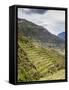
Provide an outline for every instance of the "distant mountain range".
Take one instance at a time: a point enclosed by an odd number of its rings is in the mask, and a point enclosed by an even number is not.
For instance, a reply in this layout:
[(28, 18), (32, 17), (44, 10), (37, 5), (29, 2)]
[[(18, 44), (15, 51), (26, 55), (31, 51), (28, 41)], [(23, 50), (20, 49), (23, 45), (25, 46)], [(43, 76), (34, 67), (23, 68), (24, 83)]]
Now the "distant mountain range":
[(57, 35), (52, 34), (46, 29), (41, 26), (35, 24), (31, 22), (24, 19), (18, 19), (18, 33), (20, 33), (24, 35), (25, 36), (30, 39), (35, 40), (40, 43), (41, 43), (42, 46), (47, 47), (48, 46), (49, 47), (60, 48), (64, 48), (64, 40), (63, 40), (59, 37), (57, 37), (61, 35), (55, 36)]
[(64, 40), (65, 40), (65, 32), (63, 32), (59, 34), (58, 33), (58, 37)]

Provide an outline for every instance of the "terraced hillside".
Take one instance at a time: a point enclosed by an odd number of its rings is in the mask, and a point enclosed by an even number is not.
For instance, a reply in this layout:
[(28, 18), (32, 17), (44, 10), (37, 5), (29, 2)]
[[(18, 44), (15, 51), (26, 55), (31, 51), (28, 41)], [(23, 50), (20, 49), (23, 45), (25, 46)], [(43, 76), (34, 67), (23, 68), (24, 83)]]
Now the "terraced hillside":
[(53, 49), (51, 48), (44, 48), (38, 45), (40, 44), (37, 42), (39, 44), (35, 44), (35, 42), (34, 42), (23, 35), (23, 33), (19, 33), (18, 36), (18, 80), (19, 82), (24, 81), (28, 81), (43, 80), (49, 80), (60, 79), (64, 79), (65, 77), (65, 68), (64, 70), (65, 66), (65, 61), (64, 56)]
[(17, 56), (18, 60), (18, 82), (25, 81), (35, 81), (48, 80), (65, 79), (65, 58), (64, 54), (65, 50), (65, 41), (56, 36), (52, 34), (46, 29), (41, 26), (39, 26), (35, 24), (24, 19), (18, 19), (18, 58)]
[(24, 51), (20, 44), (18, 44), (18, 80), (21, 81), (25, 81), (38, 80), (40, 77), (39, 73), (36, 69), (36, 68), (28, 58), (27, 53), (26, 55), (26, 51), (25, 53)]

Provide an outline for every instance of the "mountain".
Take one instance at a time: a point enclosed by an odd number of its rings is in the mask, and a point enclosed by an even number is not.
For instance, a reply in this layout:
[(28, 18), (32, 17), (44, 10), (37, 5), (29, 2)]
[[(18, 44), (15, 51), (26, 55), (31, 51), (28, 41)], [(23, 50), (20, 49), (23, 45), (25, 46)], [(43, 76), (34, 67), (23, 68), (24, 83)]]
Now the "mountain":
[[(49, 80), (58, 80), (65, 79), (65, 58), (64, 54), (59, 53), (58, 51), (54, 49), (55, 48), (62, 48), (62, 47), (64, 44), (64, 40), (63, 40), (56, 36), (52, 34), (46, 29), (33, 23), (28, 21), (24, 19), (18, 19), (18, 39), (17, 44), (18, 42), (17, 46), (18, 45), (17, 59), (18, 65), (17, 63), (18, 70), (17, 81), (20, 82), (36, 81)], [(52, 46), (53, 48), (51, 48)]]
[[(24, 81), (36, 80), (40, 78), (40, 75), (39, 72), (36, 69), (35, 65), (32, 64), (32, 62), (29, 59), (26, 52), (24, 50), (20, 44), (20, 43), (18, 43), (18, 81), (22, 81), (23, 80)], [(26, 40), (26, 39), (25, 39)], [(20, 41), (19, 42), (20, 42)], [(35, 75), (36, 75), (36, 76)]]
[(44, 48), (37, 45), (37, 48), (36, 45), (33, 44), (33, 41), (32, 41), (26, 37), (24, 36), (20, 33), (18, 35), (18, 54), (17, 59), (18, 57), (17, 61), (18, 59), (18, 82), (27, 81), (25, 82), (30, 81), (45, 80), (52, 80), (56, 79), (54, 80), (60, 79), (58, 80), (63, 79), (65, 78), (64, 74), (65, 76), (65, 69), (64, 71), (65, 65), (65, 59), (64, 55), (63, 55), (59, 53), (53, 49), (49, 48)]
[(64, 40), (63, 40), (55, 35), (50, 33), (49, 31), (41, 26), (35, 24), (31, 22), (24, 19), (18, 19), (18, 33), (20, 33), (20, 32), (28, 38), (38, 42), (40, 42), (38, 43), (45, 47), (50, 47), (59, 48), (63, 49), (65, 47), (64, 44)]
[(65, 32), (63, 32), (59, 34), (58, 33), (58, 37), (64, 40), (65, 40)]

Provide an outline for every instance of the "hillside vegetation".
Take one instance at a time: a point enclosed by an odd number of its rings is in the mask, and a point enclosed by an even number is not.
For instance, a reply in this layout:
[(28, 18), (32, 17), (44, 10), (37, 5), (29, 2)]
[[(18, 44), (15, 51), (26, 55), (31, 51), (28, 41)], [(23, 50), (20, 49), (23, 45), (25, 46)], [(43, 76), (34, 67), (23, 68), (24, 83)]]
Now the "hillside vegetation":
[[(41, 41), (41, 45), (37, 39), (34, 40), (29, 34), (29, 37), (26, 37), (28, 36), (24, 34), (27, 34), (26, 31), (24, 33), (23, 30), (24, 32), (23, 27), (21, 31), (21, 24), (18, 25), (20, 25), (18, 29), (18, 82), (25, 81), (33, 81), (48, 80), (52, 80), (61, 79), (65, 79), (65, 59), (64, 54), (62, 54), (57, 51), (53, 48), (49, 48), (48, 46), (46, 47), (47, 46), (42, 46), (42, 42)], [(29, 32), (31, 31), (28, 28)], [(32, 28), (31, 30), (33, 31)], [(27, 28), (26, 29), (27, 31)]]

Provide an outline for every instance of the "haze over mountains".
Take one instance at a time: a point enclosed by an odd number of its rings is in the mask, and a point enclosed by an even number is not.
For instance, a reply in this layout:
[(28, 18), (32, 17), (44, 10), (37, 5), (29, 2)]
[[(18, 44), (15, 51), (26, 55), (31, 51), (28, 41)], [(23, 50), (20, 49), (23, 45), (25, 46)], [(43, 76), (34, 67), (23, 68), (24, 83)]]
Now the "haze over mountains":
[(64, 45), (65, 41), (53, 34), (52, 34), (46, 29), (41, 26), (39, 26), (31, 22), (26, 20), (27, 19), (18, 19), (19, 27), (20, 27), (19, 32), (21, 32), (26, 36), (28, 37), (26, 38), (30, 38), (30, 39), (38, 41), (40, 43), (41, 43), (42, 46), (47, 47), (47, 46), (50, 47), (59, 48), (63, 49), (65, 46)]
[(63, 32), (59, 34), (58, 33), (58, 37), (64, 40), (65, 40), (65, 32)]
[(37, 25), (39, 25), (47, 29), (48, 29), (49, 33), (50, 31), (51, 33), (56, 35), (64, 31), (65, 31), (65, 11), (55, 10), (41, 9), (36, 9), (30, 8), (32, 9), (28, 8), (18, 8), (18, 18), (24, 19), (23, 18), (36, 24)]

